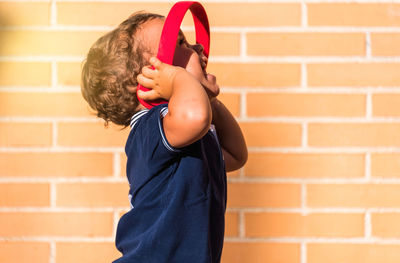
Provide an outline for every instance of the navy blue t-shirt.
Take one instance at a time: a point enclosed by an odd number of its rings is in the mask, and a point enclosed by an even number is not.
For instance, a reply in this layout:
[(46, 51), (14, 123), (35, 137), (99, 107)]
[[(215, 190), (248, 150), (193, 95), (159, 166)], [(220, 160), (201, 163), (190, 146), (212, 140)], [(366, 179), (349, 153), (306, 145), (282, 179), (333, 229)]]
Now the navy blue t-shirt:
[(226, 174), (222, 154), (216, 134), (212, 129), (202, 138), (196, 142), (186, 147), (178, 149), (171, 146), (166, 139), (163, 129), (162, 120), (168, 109), (164, 104), (148, 110), (144, 110), (137, 113), (132, 117), (131, 130), (125, 149), (128, 158), (127, 165), (127, 175), (130, 185), (129, 195), (132, 209), (120, 219), (117, 230), (116, 245), (123, 255), (113, 263), (179, 263), (183, 262), (200, 263), (215, 263), (220, 262), (224, 236), (224, 217), (226, 206)]

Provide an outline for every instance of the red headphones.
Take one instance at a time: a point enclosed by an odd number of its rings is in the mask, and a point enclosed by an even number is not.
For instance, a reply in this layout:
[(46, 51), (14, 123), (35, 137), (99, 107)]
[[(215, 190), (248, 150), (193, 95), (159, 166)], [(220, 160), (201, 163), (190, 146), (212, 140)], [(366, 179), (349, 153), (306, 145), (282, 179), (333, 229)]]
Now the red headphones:
[[(180, 2), (177, 2), (171, 9), (165, 21), (162, 32), (158, 51), (157, 58), (164, 63), (172, 65), (177, 40), (181, 23), (188, 9), (191, 11), (194, 23), (196, 34), (196, 43), (201, 44), (204, 48), (203, 54), (207, 57), (209, 56), (210, 34), (208, 19), (204, 8), (199, 2), (191, 1), (184, 1)], [(144, 101), (138, 97), (139, 102), (148, 109), (161, 104), (167, 103), (168, 102), (163, 100), (151, 101)], [(146, 91), (150, 90), (138, 84), (138, 90)]]

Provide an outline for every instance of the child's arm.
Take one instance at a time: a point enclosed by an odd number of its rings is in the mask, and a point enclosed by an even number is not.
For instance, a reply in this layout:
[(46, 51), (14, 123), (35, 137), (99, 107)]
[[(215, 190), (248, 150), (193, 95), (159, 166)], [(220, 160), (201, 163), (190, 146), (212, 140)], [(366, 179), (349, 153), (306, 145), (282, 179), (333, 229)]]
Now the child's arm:
[(177, 148), (183, 147), (191, 144), (204, 136), (209, 129), (212, 118), (212, 112), (207, 93), (197, 79), (192, 75), (182, 68), (165, 64), (153, 57), (149, 61), (155, 68), (155, 70), (145, 67), (142, 72), (138, 77), (138, 82), (145, 87), (152, 89), (151, 91), (145, 92), (138, 91), (138, 96), (145, 100), (152, 100), (161, 98), (169, 100), (168, 111), (167, 115), (163, 119), (163, 126), (165, 135), (170, 145)]
[(211, 100), (212, 113), (213, 119), (212, 121), (215, 126), (221, 146), (225, 161), (225, 165), (227, 172), (231, 171), (236, 170), (240, 168), (246, 163), (248, 155), (247, 148), (243, 135), (239, 126), (235, 119), (229, 111), (222, 102), (215, 98)]

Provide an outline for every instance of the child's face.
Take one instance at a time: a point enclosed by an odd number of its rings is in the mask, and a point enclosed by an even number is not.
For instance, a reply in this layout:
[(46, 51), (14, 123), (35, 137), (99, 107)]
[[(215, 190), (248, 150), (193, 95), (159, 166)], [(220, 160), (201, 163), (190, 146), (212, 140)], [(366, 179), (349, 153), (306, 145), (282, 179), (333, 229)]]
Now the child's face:
[[(205, 69), (207, 64), (207, 57), (203, 53), (203, 48), (200, 44), (192, 45), (187, 42), (184, 35), (180, 30), (175, 51), (173, 62), (174, 65), (179, 66), (184, 68), (193, 75), (201, 82), (207, 81), (207, 74)], [(146, 22), (141, 26), (140, 30), (137, 31), (136, 36), (141, 41), (142, 45), (146, 48), (144, 56), (147, 60), (152, 56), (157, 56), (158, 48), (163, 27), (165, 21), (161, 19), (153, 19)]]

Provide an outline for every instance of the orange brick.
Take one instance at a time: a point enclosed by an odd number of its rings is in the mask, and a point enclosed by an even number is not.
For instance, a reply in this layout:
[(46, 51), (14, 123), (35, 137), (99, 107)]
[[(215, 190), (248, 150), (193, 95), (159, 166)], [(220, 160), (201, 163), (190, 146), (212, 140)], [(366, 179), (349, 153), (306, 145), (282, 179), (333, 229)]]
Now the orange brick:
[(52, 142), (52, 125), (49, 123), (26, 123), (4, 122), (0, 122), (0, 146), (11, 147), (34, 146), (50, 146)]
[(211, 39), (210, 48), (210, 55), (213, 56), (236, 56), (240, 55), (240, 36), (239, 34), (227, 33), (216, 33), (212, 32), (211, 34), (210, 41)]
[(245, 166), (245, 175), (252, 177), (254, 176), (273, 177), (306, 178), (349, 178), (364, 177), (364, 156), (361, 154), (328, 154), (288, 153), (250, 153), (248, 162)]
[(90, 243), (86, 242), (61, 242), (56, 244), (56, 263), (68, 263), (81, 262), (90, 263), (107, 262), (111, 262), (122, 256), (116, 248), (114, 243), (112, 242), (103, 243), (103, 242)]
[(58, 82), (57, 84), (62, 85), (66, 85), (73, 86), (71, 85), (79, 86), (80, 84), (81, 70), (81, 63), (71, 62), (58, 62), (57, 65), (58, 73), (58, 77), (57, 75)]
[(50, 243), (39, 242), (15, 241), (0, 241), (0, 262), (10, 262), (11, 259), (13, 263), (24, 263), (28, 262), (35, 263), (49, 262), (50, 252)]
[(239, 94), (227, 93), (222, 93), (218, 96), (218, 100), (220, 100), (228, 109), (232, 114), (233, 116), (238, 117), (240, 114), (240, 96)]
[(234, 237), (238, 236), (238, 235), (239, 224), (238, 213), (234, 212), (227, 212), (225, 216), (225, 236), (228, 237)]
[(307, 64), (308, 80), (308, 85), (311, 86), (400, 86), (400, 76), (398, 73), (400, 70), (400, 64), (392, 63), (340, 63), (330, 64)]
[(362, 208), (370, 207), (398, 207), (400, 204), (400, 185), (378, 184), (352, 184), (348, 185), (344, 184), (336, 184), (330, 185), (326, 184), (322, 185), (313, 184), (307, 186), (307, 205), (313, 207), (364, 207)]
[(307, 244), (307, 263), (334, 263), (338, 262), (345, 263), (353, 263), (357, 262), (370, 263), (396, 263), (400, 261), (400, 246), (398, 245), (365, 244), (350, 244), (346, 243), (342, 244)]
[(316, 214), (310, 214), (306, 216), (295, 213), (245, 213), (245, 230), (246, 236), (251, 237), (306, 237), (360, 237), (364, 235), (364, 214), (330, 214), (326, 213)]
[(400, 34), (396, 33), (371, 33), (371, 52), (373, 56), (399, 56), (400, 54)]
[(129, 206), (128, 191), (129, 193), (129, 185), (126, 183), (68, 183), (64, 184), (57, 184), (57, 206), (85, 206), (89, 207), (108, 206)]
[(134, 3), (114, 2), (57, 2), (57, 23), (63, 25), (101, 25), (116, 26), (122, 22), (135, 12), (143, 10), (153, 13), (157, 13), (163, 15), (167, 15), (169, 10), (172, 6), (172, 3), (158, 2), (160, 3), (138, 2)]
[(217, 82), (222, 86), (230, 86), (234, 87), (241, 86), (266, 86), (271, 87), (296, 86), (300, 85), (301, 72), (299, 64), (264, 64), (218, 63), (209, 63), (207, 71), (217, 76)]
[(383, 116), (387, 117), (394, 116), (400, 116), (400, 94), (374, 94), (372, 98), (373, 107), (372, 105), (372, 107), (374, 116)]
[(230, 178), (234, 178), (239, 176), (240, 174), (240, 170), (234, 170), (236, 171), (227, 172), (227, 177)]
[(308, 24), (312, 26), (400, 26), (400, 21), (398, 18), (398, 13), (400, 9), (400, 4), (382, 3), (314, 3), (307, 4), (308, 12)]
[(400, 177), (400, 154), (383, 153), (381, 154), (372, 154), (371, 157), (371, 174), (373, 177), (388, 178)]
[[(211, 26), (274, 26), (297, 25), (301, 25), (301, 6), (298, 4), (262, 3), (203, 3), (207, 13)], [(88, 25), (117, 25), (127, 18), (132, 13), (141, 10), (145, 10), (149, 12), (162, 14), (166, 16), (173, 3), (157, 3), (140, 2), (136, 3), (58, 3), (58, 24)], [(193, 23), (191, 20), (185, 19), (184, 24)], [(232, 19), (232, 14), (235, 14), (235, 19)], [(114, 10), (110, 14), (109, 10)]]
[(263, 243), (257, 242), (225, 242), (222, 255), (222, 263), (242, 263), (246, 262), (257, 263), (265, 263), (267, 259), (268, 263), (279, 263), (284, 262), (291, 263), (300, 262), (300, 244), (288, 243), (277, 243), (267, 242)]
[(314, 123), (309, 125), (308, 131), (309, 145), (314, 146), (335, 146), (339, 147), (344, 146), (358, 146), (369, 147), (387, 146), (389, 147), (400, 146), (400, 124), (390, 123)]
[(14, 213), (0, 212), (0, 235), (4, 237), (33, 236), (80, 236), (84, 237), (103, 236), (107, 236), (111, 237), (113, 230), (113, 217), (112, 213), (83, 213), (79, 212), (75, 213), (54, 213), (46, 212), (42, 213), (38, 212), (22, 212)]
[(2, 183), (0, 186), (0, 207), (33, 206), (50, 206), (50, 189), (49, 184), (39, 183)]
[[(45, 86), (51, 84), (51, 67), (50, 63), (44, 62), (0, 62), (0, 85), (7, 86), (17, 85), (18, 86)], [(10, 55), (12, 54), (2, 53), (3, 47), (3, 43), (0, 51), (0, 55)], [(1, 94), (0, 98), (4, 96)], [(1, 38), (1, 31), (0, 36)]]
[[(240, 56), (240, 33), (227, 33), (213, 32), (211, 28), (210, 41), (210, 56)], [(188, 42), (194, 44), (196, 39), (194, 30), (194, 26), (192, 31), (187, 30), (183, 31)], [(192, 19), (191, 16), (190, 14), (190, 19)]]
[(108, 153), (0, 153), (0, 167), (2, 168), (0, 172), (0, 177), (100, 177), (111, 176), (113, 172), (113, 155)]
[(93, 146), (116, 147), (124, 147), (130, 131), (129, 127), (121, 131), (121, 126), (111, 125), (107, 128), (104, 127), (104, 123), (97, 122), (95, 123), (58, 123), (58, 144), (64, 146)]
[(244, 134), (247, 146), (252, 147), (278, 147), (301, 146), (301, 139), (302, 129), (300, 124), (274, 123), (240, 123), (240, 126)]
[(121, 162), (120, 163), (121, 169), (120, 173), (121, 177), (125, 178), (126, 176), (126, 171), (127, 157), (125, 153), (121, 153), (123, 154), (120, 154), (120, 158)]
[(249, 93), (247, 96), (247, 114), (250, 116), (254, 116), (258, 117), (263, 116), (315, 116), (365, 116), (365, 95), (351, 94), (296, 94)]
[(228, 207), (300, 207), (300, 185), (294, 184), (278, 184), (256, 183), (232, 183), (228, 185), (228, 194), (227, 203)]
[(22, 30), (20, 31), (4, 31), (0, 32), (0, 36), (7, 40), (2, 43), (2, 47), (0, 51), (0, 55), (32, 56), (43, 55), (78, 55), (82, 56), (87, 54), (91, 45), (106, 32), (78, 31), (30, 31)]
[(49, 93), (9, 92), (0, 92), (0, 111), (0, 116), (5, 116), (9, 117), (14, 116), (33, 116), (50, 117), (65, 116), (84, 117), (93, 116), (88, 105), (80, 93)]
[(278, 26), (301, 25), (301, 5), (294, 3), (253, 3), (249, 2), (243, 3), (204, 3), (211, 26)]
[(255, 56), (344, 56), (365, 55), (365, 35), (360, 33), (249, 33), (247, 36), (247, 54)]
[(0, 2), (0, 18), (1, 16), (0, 26), (22, 26), (45, 25), (49, 25), (50, 21), (50, 3), (38, 2)]
[(387, 238), (396, 238), (400, 237), (400, 214), (396, 213), (374, 213), (371, 215), (372, 231), (372, 236), (382, 237)]

